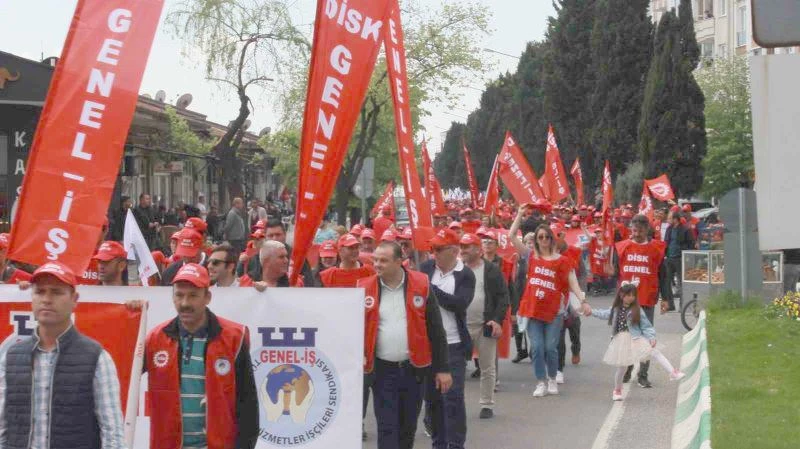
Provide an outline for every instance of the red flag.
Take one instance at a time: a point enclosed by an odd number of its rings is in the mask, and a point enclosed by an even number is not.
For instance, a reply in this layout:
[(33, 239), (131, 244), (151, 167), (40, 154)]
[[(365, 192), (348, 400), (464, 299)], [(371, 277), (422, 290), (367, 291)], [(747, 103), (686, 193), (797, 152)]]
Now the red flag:
[(570, 171), (571, 174), (575, 183), (576, 190), (577, 194), (577, 201), (579, 206), (584, 204), (584, 188), (580, 163), (579, 157), (577, 157)]
[[(345, 13), (345, 5), (339, 10), (336, 2), (318, 1), (300, 153), (294, 246), (290, 268), (292, 285), (296, 280), (299, 270), (294, 269), (301, 266), (330, 200), (369, 84), (386, 27), (384, 23), (389, 1), (351, 0), (348, 5), (347, 18), (357, 15), (362, 21), (340, 21)], [(353, 32), (352, 23), (362, 24), (361, 32)]]
[(142, 77), (163, 6), (163, 0), (145, 0), (134, 2), (119, 0), (79, 0), (60, 59), (57, 64), (33, 142), (16, 217), (12, 228), (9, 258), (39, 266), (49, 260), (58, 260), (81, 274), (88, 265), (105, 221), (110, 198), (116, 182), (124, 145), (135, 109)]
[(401, 173), (415, 248), (423, 250), (429, 248), (429, 241), (434, 235), (430, 206), (425, 197), (417, 170), (415, 155), (409, 99), (410, 92), (408, 86), (406, 57), (399, 5), (397, 0), (390, 0), (390, 5), (388, 17), (388, 26), (384, 28), (384, 42), (389, 80), (392, 93)]
[(654, 218), (654, 209), (653, 202), (648, 189), (646, 185), (644, 185), (640, 202), (638, 207), (639, 213), (645, 215), (652, 222)]
[(393, 192), (395, 187), (393, 181), (389, 181), (383, 193), (376, 202), (371, 211), (372, 216), (377, 216), (384, 207), (389, 207), (391, 210), (391, 217), (392, 221), (395, 221), (395, 209)]
[(560, 154), (553, 131), (552, 125), (550, 125), (548, 131), (545, 168), (543, 178), (547, 178), (544, 184), (544, 192), (549, 201), (556, 203), (566, 198), (570, 197), (570, 193), (566, 174), (560, 156)]
[(424, 185), (427, 199), (429, 200), (431, 211), (435, 214), (447, 215), (447, 211), (442, 194), (440, 185), (437, 178), (436, 178), (430, 158), (426, 143), (423, 142), (422, 147), (424, 178)]
[(471, 195), (472, 207), (474, 208), (478, 208), (479, 194), (479, 189), (477, 181), (474, 172), (473, 165), (471, 161), (470, 153), (465, 144), (462, 144), (463, 151), (469, 187)]
[(603, 197), (602, 213), (610, 212), (613, 208), (613, 189), (612, 178), (610, 169), (610, 165), (608, 161), (606, 161), (603, 173), (602, 191)]
[(499, 156), (496, 156), (491, 173), (485, 195), (482, 209), (485, 214), (491, 214), (493, 209), (497, 208), (497, 203), (500, 197), (499, 182)]
[(499, 156), (499, 175), (515, 199), (520, 205), (525, 204), (539, 203), (546, 200), (539, 186), (537, 177), (529, 165), (521, 149), (517, 144), (510, 132), (507, 132), (502, 149)]
[(662, 201), (674, 200), (675, 196), (668, 177), (666, 174), (662, 174), (662, 175), (654, 179), (645, 180), (645, 186), (649, 189), (652, 196)]

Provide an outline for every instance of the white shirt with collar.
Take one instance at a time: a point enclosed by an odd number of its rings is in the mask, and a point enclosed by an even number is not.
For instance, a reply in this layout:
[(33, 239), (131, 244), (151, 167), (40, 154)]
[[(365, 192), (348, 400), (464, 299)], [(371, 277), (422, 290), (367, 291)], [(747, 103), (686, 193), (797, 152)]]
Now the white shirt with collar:
[[(444, 292), (453, 295), (455, 290), (455, 282), (454, 273), (464, 270), (464, 263), (459, 259), (454, 267), (451, 271), (444, 273), (436, 266), (430, 282)], [(446, 332), (448, 344), (456, 344), (461, 342), (457, 321), (454, 312), (446, 310), (440, 306), (441, 315), (443, 326)]]
[(405, 303), (405, 270), (398, 288), (392, 288), (385, 284), (383, 280), (379, 278), (381, 290), (379, 308), (379, 319), (376, 352), (376, 357), (389, 362), (401, 362), (409, 360), (409, 355), (407, 321)]

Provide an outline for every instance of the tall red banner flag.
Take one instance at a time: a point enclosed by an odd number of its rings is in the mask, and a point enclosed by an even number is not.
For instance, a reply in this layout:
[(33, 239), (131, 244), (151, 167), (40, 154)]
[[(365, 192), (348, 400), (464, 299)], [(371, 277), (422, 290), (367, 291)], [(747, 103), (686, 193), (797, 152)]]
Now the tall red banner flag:
[(515, 199), (520, 204), (537, 203), (545, 201), (545, 197), (541, 190), (536, 176), (529, 164), (521, 149), (512, 136), (510, 132), (507, 132), (502, 149), (499, 156), (499, 175)]
[(575, 184), (577, 195), (577, 200), (578, 206), (585, 204), (584, 201), (584, 186), (582, 176), (582, 172), (579, 157), (577, 157), (571, 168), (570, 172), (573, 178)]
[(424, 178), (424, 185), (427, 199), (429, 200), (431, 210), (434, 215), (446, 215), (447, 211), (442, 194), (440, 185), (437, 178), (436, 178), (430, 158), (426, 143), (423, 142), (422, 147)]
[(480, 193), (477, 181), (474, 172), (474, 168), (471, 159), (469, 151), (466, 146), (467, 145), (462, 144), (464, 158), (469, 187), (471, 195), (471, 199), (473, 208), (479, 208), (479, 199)]
[(384, 41), (390, 85), (393, 99), (400, 166), (414, 244), (416, 249), (428, 249), (429, 241), (434, 235), (430, 206), (425, 197), (417, 170), (415, 155), (409, 98), (410, 92), (408, 86), (406, 57), (399, 5), (397, 0), (390, 0), (390, 9), (388, 17), (388, 27), (384, 28)]
[(614, 242), (614, 229), (612, 217), (613, 203), (613, 187), (609, 161), (606, 160), (603, 173), (602, 188), (603, 199), (602, 212), (603, 215), (602, 220), (603, 231), (606, 242)]
[(58, 260), (77, 272), (83, 272), (92, 256), (105, 219), (111, 195), (116, 181), (124, 145), (133, 115), (143, 74), (163, 6), (163, 0), (80, 0), (77, 5), (59, 62), (56, 67), (34, 139), (23, 184), (8, 255), (11, 259), (38, 265), (50, 260)]
[(496, 156), (493, 165), (486, 192), (482, 209), (485, 214), (491, 214), (493, 209), (495, 208), (500, 196), (499, 183), (498, 176), (499, 178), (499, 156)]
[(553, 203), (557, 203), (566, 198), (570, 197), (570, 193), (566, 175), (557, 145), (552, 126), (551, 124), (548, 129), (545, 168), (543, 178), (547, 178), (544, 184), (544, 192), (549, 201)]
[(303, 128), (300, 150), (294, 246), (290, 267), (291, 284), (295, 283), (298, 273), (318, 227), (325, 213), (342, 165), (370, 80), (385, 31), (385, 21), (389, 0), (352, 0), (347, 4), (339, 5), (335, 2), (318, 0)]
[(638, 206), (639, 213), (645, 215), (652, 222), (654, 218), (654, 208), (652, 199), (650, 195), (649, 190), (646, 185), (644, 185), (640, 202)]
[(674, 200), (675, 196), (668, 177), (666, 174), (664, 174), (654, 179), (644, 180), (645, 185), (649, 190), (653, 197), (654, 197), (661, 201), (665, 201)]
[(391, 215), (392, 221), (395, 221), (395, 211), (394, 198), (393, 193), (395, 186), (393, 181), (389, 181), (383, 193), (376, 202), (371, 211), (372, 216), (377, 216), (384, 207), (390, 207), (391, 211)]

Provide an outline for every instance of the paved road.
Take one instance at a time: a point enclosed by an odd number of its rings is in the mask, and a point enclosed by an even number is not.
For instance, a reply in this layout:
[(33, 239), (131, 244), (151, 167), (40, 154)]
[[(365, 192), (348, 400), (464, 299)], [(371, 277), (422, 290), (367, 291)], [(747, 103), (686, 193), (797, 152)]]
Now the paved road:
[[(613, 383), (613, 369), (600, 361), (610, 339), (610, 330), (606, 322), (591, 317), (582, 319), (582, 361), (578, 366), (568, 365), (565, 369), (566, 384), (560, 386), (560, 395), (533, 399), (532, 392), (534, 385), (530, 360), (515, 365), (503, 359), (499, 368), (501, 383), (496, 399), (495, 416), (492, 420), (479, 420), (478, 381), (468, 379), (466, 388), (468, 425), (467, 449), (533, 449), (632, 448), (669, 449), (678, 384), (669, 381), (667, 374), (653, 362), (650, 371), (654, 388), (645, 390), (632, 383), (624, 402), (614, 403), (610, 400)], [(685, 333), (678, 314), (656, 315), (655, 323), (660, 347), (670, 361), (677, 366), (679, 362), (681, 336)], [(375, 422), (371, 402), (366, 425), (369, 437), (363, 449), (376, 449)], [(418, 428), (416, 448), (430, 447), (430, 439), (423, 434), (421, 422)], [(594, 307), (610, 307), (611, 298), (589, 298)], [(473, 369), (470, 362), (467, 374)]]

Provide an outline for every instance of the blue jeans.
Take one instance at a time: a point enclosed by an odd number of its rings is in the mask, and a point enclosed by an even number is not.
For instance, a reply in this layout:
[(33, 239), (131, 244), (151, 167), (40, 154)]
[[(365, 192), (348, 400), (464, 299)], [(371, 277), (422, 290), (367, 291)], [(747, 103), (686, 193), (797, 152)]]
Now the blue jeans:
[(430, 412), (432, 431), (432, 449), (463, 449), (465, 444), (467, 428), (466, 423), (466, 411), (464, 393), (466, 362), (465, 345), (461, 343), (448, 345), (448, 362), (453, 381), (451, 389), (443, 395), (435, 388), (435, 383), (432, 378), (428, 383), (428, 397), (430, 401)]
[(531, 345), (533, 348), (532, 352), (533, 368), (535, 377), (540, 381), (544, 381), (548, 378), (555, 378), (558, 366), (558, 348), (559, 338), (563, 320), (563, 315), (557, 315), (552, 322), (548, 323), (530, 317), (528, 322), (527, 331)]
[(374, 411), (376, 416), (378, 435), (378, 447), (382, 449), (409, 449), (413, 448), (418, 416), (422, 402), (423, 392), (423, 378), (418, 375), (418, 370), (407, 363), (402, 367), (395, 363), (385, 362), (376, 358), (374, 382), (372, 386)]

